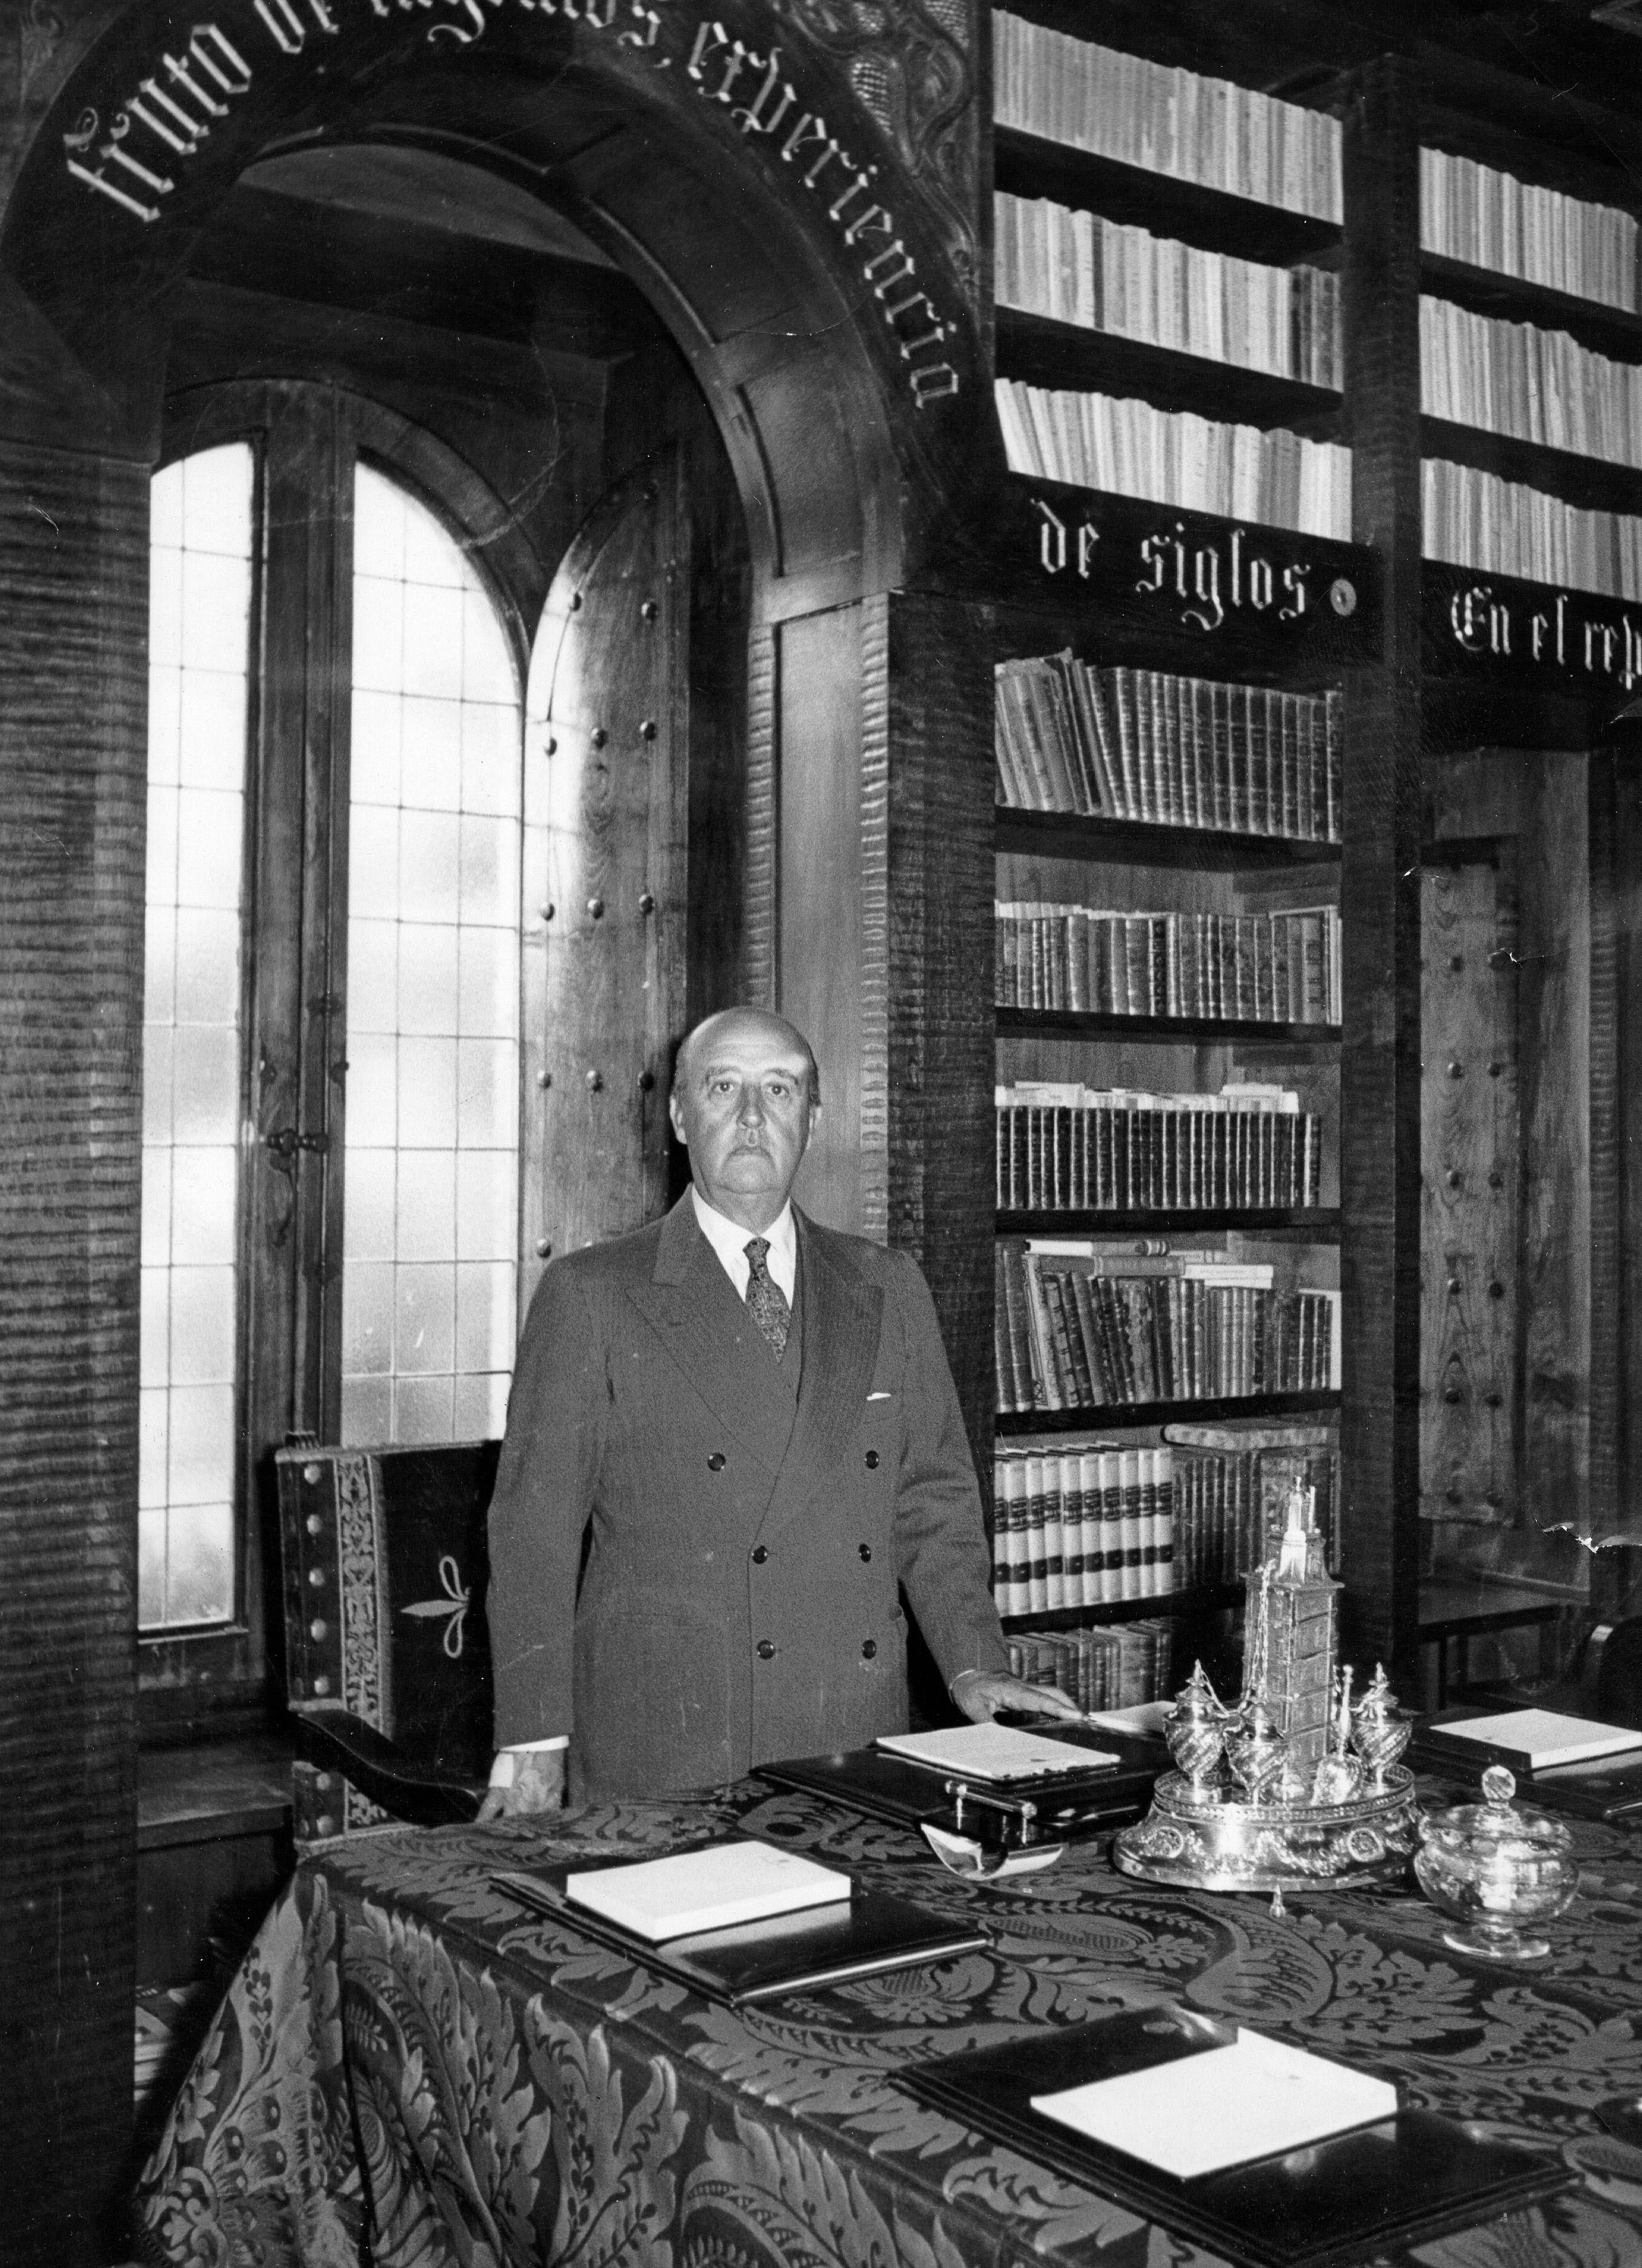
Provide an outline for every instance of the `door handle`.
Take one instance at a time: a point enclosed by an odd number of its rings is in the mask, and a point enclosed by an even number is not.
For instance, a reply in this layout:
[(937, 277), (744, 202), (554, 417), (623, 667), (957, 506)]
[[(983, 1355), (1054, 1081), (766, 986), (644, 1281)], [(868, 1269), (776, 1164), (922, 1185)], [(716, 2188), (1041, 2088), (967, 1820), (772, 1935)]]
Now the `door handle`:
[(286, 1126), (263, 1135), (263, 1145), (271, 1152), (279, 1163), (288, 1166), (301, 1150), (323, 1156), (328, 1150), (328, 1136), (323, 1133), (300, 1132), (293, 1127)]

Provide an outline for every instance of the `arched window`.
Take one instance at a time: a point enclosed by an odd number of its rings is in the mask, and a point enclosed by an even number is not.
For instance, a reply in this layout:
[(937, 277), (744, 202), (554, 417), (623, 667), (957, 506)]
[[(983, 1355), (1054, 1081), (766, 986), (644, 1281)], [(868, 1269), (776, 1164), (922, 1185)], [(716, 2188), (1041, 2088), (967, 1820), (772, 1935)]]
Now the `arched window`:
[(327, 388), (273, 385), (241, 390), (217, 419), (241, 430), (165, 468), (153, 481), (139, 1620), (146, 1634), (239, 1631), (240, 1668), (255, 1666), (257, 1565), (249, 1520), (265, 1453), (294, 1428), (352, 1442), (449, 1441), (500, 1431), (518, 1326), (521, 723), (518, 671), (505, 616), (441, 511), (383, 464), (368, 462), (370, 407)]

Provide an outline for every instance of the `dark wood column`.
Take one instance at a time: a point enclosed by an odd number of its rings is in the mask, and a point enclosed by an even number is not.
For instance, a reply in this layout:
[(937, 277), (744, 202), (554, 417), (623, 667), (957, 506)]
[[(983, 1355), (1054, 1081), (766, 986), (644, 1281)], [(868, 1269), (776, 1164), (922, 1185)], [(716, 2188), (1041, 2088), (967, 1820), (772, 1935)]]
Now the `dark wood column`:
[(799, 1199), (826, 1222), (913, 1252), (930, 1279), (983, 1478), (990, 1473), (994, 1392), (992, 1373), (993, 775), (990, 633), (980, 608), (924, 594), (888, 593), (779, 625), (773, 675), (776, 754), (763, 819), (777, 847), (774, 874), (763, 886), (777, 948), (769, 996), (810, 1036), (823, 1066), (823, 1117), (799, 1186)]
[(1421, 759), (1418, 145), (1417, 92), (1410, 63), (1388, 55), (1356, 74), (1344, 124), (1344, 311), (1348, 438), (1353, 449), (1353, 539), (1373, 548), (1383, 565), (1387, 644), (1381, 663), (1347, 674), (1342, 908), (1346, 938), (1341, 1108), (1344, 1304), (1344, 1645), (1353, 1658), (1410, 1663), (1417, 1622), (1420, 1155), (1419, 792)]
[(139, 1178), (149, 483), (144, 468), (0, 441), (0, 2249), (14, 2268), (70, 2268), (103, 2257), (96, 2223), (111, 2201), (131, 2121), (135, 1896), (135, 1634)]

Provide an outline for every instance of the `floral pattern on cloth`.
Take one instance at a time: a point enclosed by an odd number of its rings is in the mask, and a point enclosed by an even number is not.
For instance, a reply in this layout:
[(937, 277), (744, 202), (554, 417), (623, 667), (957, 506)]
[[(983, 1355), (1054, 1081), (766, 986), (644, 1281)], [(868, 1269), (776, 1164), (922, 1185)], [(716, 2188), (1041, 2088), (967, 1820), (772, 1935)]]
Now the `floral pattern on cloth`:
[[(138, 2188), (143, 2257), (181, 2268), (942, 2268), (1058, 2259), (1097, 2268), (1213, 2268), (1200, 2248), (915, 2102), (894, 2084), (907, 2063), (1171, 1998), (1396, 2080), (1405, 2102), (1464, 2119), (1486, 2136), (1558, 2148), (1580, 2184), (1544, 2205), (1397, 2256), (1402, 2268), (1632, 2268), (1642, 2260), (1642, 2149), (1604, 2131), (1601, 2106), (1642, 2092), (1642, 1875), (1624, 1831), (1576, 1824), (1582, 1891), (1538, 1968), (1498, 1970), (1449, 1953), (1440, 1918), (1410, 1889), (1296, 1896), (1281, 1920), (1261, 1900), (1160, 1890), (1114, 1874), (1102, 1843), (1072, 1850), (1052, 1872), (988, 1886), (942, 1874), (911, 1835), (752, 1781), (713, 1797), (602, 1808), (561, 1820), (386, 1835), (331, 1846), (307, 1860), (274, 1908), (226, 1997)], [(495, 1868), (653, 1852), (730, 1831), (754, 1832), (991, 1934), (989, 1950), (737, 2013), (715, 2005), (557, 1920), (526, 1914), (490, 1880)]]

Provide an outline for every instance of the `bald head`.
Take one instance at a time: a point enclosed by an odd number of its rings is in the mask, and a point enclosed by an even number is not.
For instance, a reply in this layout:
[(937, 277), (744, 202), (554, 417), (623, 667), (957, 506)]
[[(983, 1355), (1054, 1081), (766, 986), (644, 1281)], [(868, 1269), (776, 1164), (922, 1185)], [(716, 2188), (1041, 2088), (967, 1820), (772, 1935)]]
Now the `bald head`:
[(693, 1179), (707, 1204), (755, 1233), (762, 1233), (782, 1212), (819, 1110), (819, 1074), (809, 1042), (790, 1022), (766, 1011), (740, 1006), (711, 1016), (689, 1032), (680, 1049), (669, 1106), (674, 1131), (689, 1150)]

